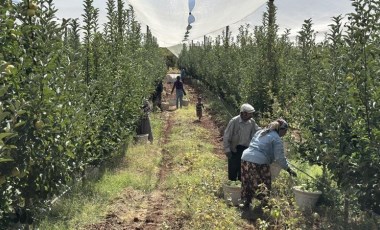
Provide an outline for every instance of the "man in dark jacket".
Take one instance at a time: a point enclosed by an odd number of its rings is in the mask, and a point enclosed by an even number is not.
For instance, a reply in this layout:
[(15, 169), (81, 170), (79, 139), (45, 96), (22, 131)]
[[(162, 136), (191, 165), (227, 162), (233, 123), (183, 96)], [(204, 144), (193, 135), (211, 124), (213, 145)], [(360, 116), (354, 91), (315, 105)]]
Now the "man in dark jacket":
[(183, 86), (183, 82), (181, 81), (180, 76), (177, 76), (177, 80), (174, 82), (173, 87), (171, 93), (172, 94), (175, 88), (176, 90), (176, 108), (178, 109), (179, 104), (181, 109), (182, 108), (183, 102), (183, 96), (187, 94), (186, 93)]

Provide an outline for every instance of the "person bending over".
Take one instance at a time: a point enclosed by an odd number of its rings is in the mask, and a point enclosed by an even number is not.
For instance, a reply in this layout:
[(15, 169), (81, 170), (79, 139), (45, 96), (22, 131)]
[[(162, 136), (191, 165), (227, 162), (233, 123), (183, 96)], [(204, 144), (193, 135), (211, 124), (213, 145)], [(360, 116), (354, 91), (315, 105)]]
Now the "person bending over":
[(296, 174), (289, 166), (287, 159), (284, 154), (284, 148), (281, 138), (287, 133), (288, 125), (286, 121), (282, 119), (277, 119), (269, 124), (266, 128), (259, 131), (255, 134), (250, 143), (248, 148), (243, 153), (241, 159), (242, 186), (241, 195), (241, 199), (244, 203), (244, 208), (249, 208), (253, 198), (256, 198), (262, 202), (260, 208), (267, 205), (269, 194), (270, 196), (271, 184), (270, 164), (274, 162), (278, 163), (282, 168), (287, 170), (291, 176), (296, 176)]

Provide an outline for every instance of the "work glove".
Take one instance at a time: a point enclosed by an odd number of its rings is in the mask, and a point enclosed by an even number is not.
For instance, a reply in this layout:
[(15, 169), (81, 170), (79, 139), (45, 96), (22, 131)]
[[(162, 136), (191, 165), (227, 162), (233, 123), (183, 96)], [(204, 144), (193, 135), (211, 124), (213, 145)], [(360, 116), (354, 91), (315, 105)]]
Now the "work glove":
[(225, 152), (226, 157), (229, 159), (232, 157), (232, 153), (230, 152)]
[(297, 177), (297, 173), (290, 168), (289, 167), (286, 171), (290, 174), (289, 175), (293, 177)]

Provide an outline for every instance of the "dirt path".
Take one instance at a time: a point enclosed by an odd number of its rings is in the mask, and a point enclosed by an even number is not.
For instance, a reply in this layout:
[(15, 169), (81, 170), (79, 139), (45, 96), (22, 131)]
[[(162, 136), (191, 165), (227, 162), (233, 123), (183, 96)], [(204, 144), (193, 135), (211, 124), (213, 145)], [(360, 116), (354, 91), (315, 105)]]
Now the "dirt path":
[[(147, 230), (167, 228), (168, 229), (183, 229), (184, 220), (176, 217), (174, 207), (175, 207), (174, 200), (162, 186), (166, 178), (172, 171), (172, 164), (171, 159), (164, 146), (170, 141), (169, 137), (172, 129), (172, 122), (169, 122), (174, 119), (175, 114), (171, 111), (175, 109), (171, 107), (168, 111), (161, 112), (161, 119), (165, 120), (164, 131), (164, 136), (159, 140), (159, 144), (162, 150), (162, 161), (159, 169), (157, 186), (154, 190), (148, 193), (141, 191), (128, 188), (120, 195), (118, 199), (114, 200), (111, 205), (112, 207), (110, 211), (103, 222), (86, 226), (86, 229), (100, 230), (117, 229), (134, 229), (138, 230), (142, 229)], [(198, 124), (206, 129), (211, 130), (217, 130), (210, 115), (205, 110), (203, 120)], [(224, 157), (221, 146), (219, 133), (216, 133), (208, 140), (213, 143), (215, 147), (215, 152), (220, 158)], [(196, 103), (198, 93), (197, 90), (188, 85), (185, 85), (187, 91), (191, 94), (190, 103)], [(166, 100), (174, 96), (165, 94), (163, 98)], [(166, 89), (171, 89), (171, 84), (165, 84)]]

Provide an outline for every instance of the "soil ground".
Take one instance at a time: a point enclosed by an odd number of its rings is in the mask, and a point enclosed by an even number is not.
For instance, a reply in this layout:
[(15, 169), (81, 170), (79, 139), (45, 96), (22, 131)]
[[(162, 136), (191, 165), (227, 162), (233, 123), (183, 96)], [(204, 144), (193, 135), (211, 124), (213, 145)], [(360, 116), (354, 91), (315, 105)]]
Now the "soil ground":
[[(171, 173), (172, 168), (171, 158), (165, 153), (166, 149), (162, 148), (163, 152), (163, 157), (159, 172), (159, 179), (156, 188), (148, 194), (141, 191), (130, 189), (126, 189), (117, 199), (113, 201), (111, 210), (103, 221), (99, 223), (86, 226), (86, 229), (99, 230), (107, 230), (111, 229), (118, 230), (125, 229), (146, 230), (167, 228), (168, 229), (183, 229), (184, 220), (176, 217), (174, 208), (173, 199), (170, 198), (171, 194), (168, 194), (162, 186), (167, 174)], [(169, 136), (172, 129), (171, 120), (175, 118), (174, 111), (176, 107), (170, 107), (168, 111), (162, 111), (161, 118), (165, 121), (164, 130), (164, 136), (159, 140), (161, 148), (162, 147), (169, 141)], [(217, 156), (221, 158), (225, 157), (222, 150), (220, 134), (216, 132), (213, 136), (209, 137), (208, 141), (214, 145), (214, 151)], [(211, 130), (218, 130), (210, 114), (205, 110), (201, 122), (193, 121), (206, 129)], [(190, 103), (196, 103), (198, 94), (197, 89), (185, 84), (185, 88), (189, 93)], [(163, 101), (167, 101), (175, 96), (164, 92), (163, 95)], [(170, 92), (172, 85), (167, 83), (164, 86), (167, 92)]]

